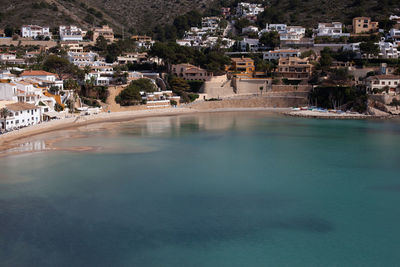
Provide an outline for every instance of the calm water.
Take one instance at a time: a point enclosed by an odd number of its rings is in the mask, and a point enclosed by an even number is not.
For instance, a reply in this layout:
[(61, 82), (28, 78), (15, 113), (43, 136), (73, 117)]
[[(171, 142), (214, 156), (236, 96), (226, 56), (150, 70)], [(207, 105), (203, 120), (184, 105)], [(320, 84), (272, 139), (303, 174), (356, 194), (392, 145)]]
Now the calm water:
[(20, 150), (48, 147), (43, 138), (52, 138), (60, 148), (92, 148), (96, 152), (59, 151), (35, 153), (0, 158), (0, 266), (9, 266), (400, 266), (400, 122), (377, 121), (335, 121), (286, 118), (260, 113), (226, 113), (168, 118), (156, 118), (121, 124), (115, 124), (37, 137)]

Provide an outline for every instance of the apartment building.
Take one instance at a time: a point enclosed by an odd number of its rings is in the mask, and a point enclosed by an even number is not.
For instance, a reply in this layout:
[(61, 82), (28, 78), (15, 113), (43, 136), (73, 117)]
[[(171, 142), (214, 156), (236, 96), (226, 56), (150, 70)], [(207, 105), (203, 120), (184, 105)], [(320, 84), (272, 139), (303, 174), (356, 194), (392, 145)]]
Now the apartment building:
[(280, 58), (279, 61), (278, 67), (275, 73), (278, 77), (287, 78), (285, 79), (302, 80), (307, 79), (311, 76), (312, 70), (312, 64), (309, 63), (308, 59), (303, 59), (296, 57), (289, 57), (287, 58)]
[(355, 17), (357, 18), (353, 18), (352, 24), (353, 28), (353, 33), (357, 34), (373, 32), (378, 31), (379, 27), (378, 22), (371, 21), (371, 18), (369, 17)]

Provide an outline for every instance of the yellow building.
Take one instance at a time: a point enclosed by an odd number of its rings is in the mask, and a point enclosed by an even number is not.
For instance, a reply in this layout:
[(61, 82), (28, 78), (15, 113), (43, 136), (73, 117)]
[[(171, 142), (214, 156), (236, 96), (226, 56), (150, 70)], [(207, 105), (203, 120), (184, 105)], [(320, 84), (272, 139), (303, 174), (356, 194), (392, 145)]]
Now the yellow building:
[(246, 58), (243, 57), (239, 58), (233, 58), (231, 59), (232, 63), (231, 67), (232, 71), (237, 72), (247, 73), (249, 74), (254, 72), (255, 70), (254, 60), (250, 58)]
[(378, 22), (373, 22), (370, 17), (356, 17), (354, 18), (353, 19), (352, 25), (353, 27), (353, 33), (357, 34), (364, 33), (379, 31), (377, 30), (379, 29)]

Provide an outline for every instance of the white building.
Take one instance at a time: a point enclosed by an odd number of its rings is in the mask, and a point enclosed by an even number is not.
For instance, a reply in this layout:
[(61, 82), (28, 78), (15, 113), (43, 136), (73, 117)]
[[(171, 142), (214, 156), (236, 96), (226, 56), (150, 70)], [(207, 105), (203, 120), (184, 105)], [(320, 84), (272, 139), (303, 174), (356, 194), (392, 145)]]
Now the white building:
[(98, 54), (94, 52), (68, 52), (68, 60), (72, 63), (76, 65), (81, 68), (83, 68), (86, 66), (91, 66), (95, 64), (97, 62), (103, 62)]
[(398, 42), (400, 41), (400, 30), (398, 29), (393, 28), (393, 29), (390, 30), (389, 35), (390, 38), (395, 41)]
[(263, 6), (260, 4), (254, 4), (243, 2), (242, 2), (238, 4), (237, 9), (237, 15), (241, 17), (246, 16), (257, 16), (258, 14), (263, 12), (264, 10)]
[(60, 38), (61, 41), (82, 41), (85, 34), (85, 32), (81, 30), (83, 29), (76, 27), (78, 26), (71, 25), (69, 26), (59, 26), (59, 30)]
[(10, 130), (15, 128), (27, 126), (37, 124), (41, 122), (41, 112), (40, 108), (34, 105), (26, 103), (6, 103), (2, 104), (0, 101), (0, 108), (5, 108), (10, 111), (9, 116), (5, 119), (0, 119), (0, 128), (4, 130), (4, 123), (6, 130)]
[(340, 22), (333, 22), (331, 23), (319, 23), (318, 25), (317, 34), (315, 35), (320, 36), (325, 36), (334, 38), (338, 38), (344, 36), (350, 36), (350, 34), (348, 33), (344, 33), (342, 32), (343, 24)]
[(276, 50), (265, 52), (263, 54), (263, 59), (266, 60), (270, 61), (273, 60), (278, 60), (283, 57), (283, 58), (296, 57), (300, 57), (301, 53), (300, 54), (300, 50), (296, 49), (279, 49), (281, 50)]
[(248, 47), (249, 51), (254, 52), (259, 50), (259, 39), (244, 38), (241, 42), (240, 40), (240, 45), (241, 51), (246, 51)]
[(35, 39), (39, 37), (40, 36), (47, 37), (51, 38), (49, 27), (46, 27), (48, 26), (43, 27), (36, 25), (23, 25), (21, 29), (21, 33), (22, 37), (27, 38), (31, 38)]
[(378, 43), (379, 49), (380, 50), (379, 55), (380, 58), (389, 59), (398, 59), (399, 57), (399, 52), (397, 49), (397, 45), (394, 44), (390, 42), (386, 42), (382, 41)]
[(252, 26), (247, 26), (249, 27), (242, 28), (242, 32), (243, 34), (248, 33), (258, 33), (259, 30), (258, 27)]
[(360, 42), (356, 42), (358, 43), (349, 43), (344, 45), (343, 47), (343, 51), (349, 51), (353, 52), (357, 53), (355, 52), (360, 52)]
[(220, 18), (218, 17), (203, 17), (202, 20), (202, 28), (207, 28), (205, 27), (212, 28), (218, 28), (220, 20)]
[(280, 34), (282, 33), (286, 33), (287, 31), (287, 25), (285, 24), (266, 24), (265, 32), (276, 31)]
[(367, 78), (366, 81), (366, 85), (368, 93), (372, 93), (377, 92), (377, 93), (381, 90), (387, 89), (388, 91), (389, 92), (384, 91), (381, 93), (388, 94), (396, 94), (398, 90), (398, 88), (400, 84), (400, 76), (394, 75), (375, 75), (377, 76), (372, 76)]

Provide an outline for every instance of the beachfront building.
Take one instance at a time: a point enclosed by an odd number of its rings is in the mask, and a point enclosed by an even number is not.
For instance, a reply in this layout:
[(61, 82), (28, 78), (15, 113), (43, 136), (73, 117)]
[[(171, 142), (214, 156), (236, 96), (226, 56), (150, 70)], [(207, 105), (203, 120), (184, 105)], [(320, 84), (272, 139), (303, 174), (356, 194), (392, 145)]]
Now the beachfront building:
[(400, 76), (396, 75), (374, 75), (376, 76), (371, 76), (366, 79), (366, 84), (367, 92), (370, 94), (391, 94), (393, 95), (399, 93), (400, 77)]
[(91, 31), (93, 31), (92, 40), (93, 41), (95, 42), (99, 36), (103, 36), (105, 39), (111, 43), (114, 42), (114, 33), (112, 28), (107, 25), (103, 25), (102, 27), (96, 27)]
[(316, 35), (319, 36), (324, 36), (328, 37), (337, 38), (345, 36), (350, 36), (350, 34), (348, 33), (343, 33), (343, 24), (340, 22), (333, 22), (329, 23), (319, 23)]
[(301, 53), (300, 54), (300, 50), (296, 49), (281, 49), (277, 50), (273, 50), (266, 52), (263, 53), (263, 59), (266, 60), (270, 61), (273, 60), (278, 60), (281, 58), (296, 57), (300, 57)]
[(63, 41), (81, 41), (83, 40), (83, 36), (86, 34), (82, 29), (78, 27), (73, 25), (67, 26), (61, 25), (63, 26), (59, 26), (59, 30), (60, 40)]
[(40, 108), (34, 105), (26, 103), (15, 103), (7, 101), (0, 101), (0, 109), (5, 108), (10, 112), (6, 119), (2, 118), (0, 120), (0, 129), (13, 130), (11, 129), (37, 124), (41, 122), (41, 112)]
[(358, 34), (364, 33), (375, 32), (379, 30), (378, 22), (371, 21), (371, 18), (369, 17), (357, 17), (352, 20), (353, 33)]
[(25, 38), (31, 38), (36, 39), (41, 37), (46, 38), (46, 37), (51, 38), (51, 34), (48, 26), (43, 27), (36, 25), (23, 25), (21, 28), (21, 36)]
[(213, 75), (205, 70), (199, 67), (189, 64), (176, 64), (172, 65), (172, 73), (178, 77), (182, 78), (186, 80), (194, 80), (209, 81)]
[(312, 64), (310, 64), (307, 58), (303, 59), (296, 57), (289, 57), (287, 58), (280, 58), (277, 70), (275, 72), (276, 76), (283, 78), (297, 80), (305, 80), (310, 78), (312, 71)]
[(45, 71), (35, 70), (27, 70), (20, 74), (20, 78), (25, 79), (33, 79), (37, 80), (38, 83), (49, 88), (53, 86), (58, 88), (59, 90), (63, 90), (63, 81), (58, 79), (56, 74), (50, 73)]

